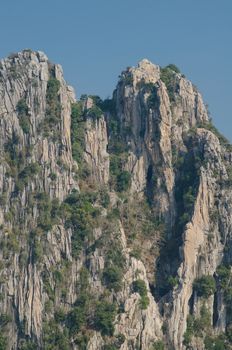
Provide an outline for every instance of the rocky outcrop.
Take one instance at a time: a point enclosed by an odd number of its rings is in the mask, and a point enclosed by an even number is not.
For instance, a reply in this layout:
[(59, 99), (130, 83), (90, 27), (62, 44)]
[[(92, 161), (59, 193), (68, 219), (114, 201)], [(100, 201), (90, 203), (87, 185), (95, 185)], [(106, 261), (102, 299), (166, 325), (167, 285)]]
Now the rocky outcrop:
[(85, 159), (90, 168), (93, 179), (103, 185), (107, 184), (109, 180), (109, 155), (107, 151), (108, 140), (107, 135), (107, 128), (105, 119), (102, 117), (95, 121), (87, 120), (86, 127), (86, 136), (85, 141), (86, 145), (85, 154)]

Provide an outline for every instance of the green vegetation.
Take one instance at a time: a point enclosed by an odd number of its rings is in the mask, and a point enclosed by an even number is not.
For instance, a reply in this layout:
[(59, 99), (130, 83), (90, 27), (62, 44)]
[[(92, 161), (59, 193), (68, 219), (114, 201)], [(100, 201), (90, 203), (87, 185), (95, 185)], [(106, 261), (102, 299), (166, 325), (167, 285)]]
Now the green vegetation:
[(104, 208), (108, 208), (108, 207), (110, 203), (110, 197), (106, 188), (102, 188), (102, 190), (101, 188), (99, 192), (100, 198), (100, 203)]
[(38, 348), (37, 344), (36, 344), (33, 342), (29, 340), (25, 341), (27, 340), (23, 341), (24, 342), (20, 345), (19, 350), (37, 350)]
[(86, 113), (86, 117), (91, 118), (94, 120), (99, 119), (100, 119), (103, 113), (101, 109), (96, 105), (93, 105), (93, 107), (87, 110)]
[(116, 306), (113, 304), (106, 301), (99, 301), (96, 306), (95, 315), (94, 320), (95, 328), (103, 334), (101, 335), (107, 335), (112, 336), (114, 332), (114, 327), (113, 323), (116, 315)]
[(47, 193), (43, 192), (38, 192), (35, 197), (37, 201), (37, 205), (39, 210), (38, 227), (42, 229), (43, 231), (47, 231), (51, 230), (52, 226), (58, 223), (58, 219), (60, 214), (60, 209), (59, 200), (55, 199), (51, 201), (49, 196)]
[(7, 338), (5, 336), (3, 332), (4, 327), (10, 322), (11, 322), (11, 316), (10, 316), (6, 314), (1, 314), (0, 317), (0, 350), (7, 350), (8, 346), (7, 342)]
[[(158, 89), (156, 85), (152, 84), (146, 84), (145, 89), (149, 91), (150, 95), (148, 98), (147, 103), (148, 107), (152, 109), (154, 109), (159, 108), (160, 104), (160, 99), (158, 95)], [(158, 139), (160, 135), (156, 133), (155, 135)]]
[(130, 188), (131, 184), (131, 174), (127, 171), (122, 171), (117, 177), (117, 179), (116, 188), (118, 192), (122, 192), (126, 191)]
[(81, 331), (82, 327), (86, 327), (88, 306), (90, 302), (90, 296), (86, 294), (87, 295), (81, 295), (77, 300), (74, 307), (72, 309), (68, 316), (68, 327), (72, 335), (73, 335)]
[(232, 186), (232, 167), (231, 165), (227, 165), (226, 167), (228, 179), (225, 181), (224, 182), (227, 187), (228, 187)]
[(232, 146), (227, 138), (221, 134), (217, 128), (213, 125), (211, 121), (208, 122), (200, 123), (197, 124), (198, 129), (199, 128), (203, 128), (208, 130), (214, 133), (218, 138), (220, 142), (220, 144), (226, 148), (231, 151), (232, 147)]
[(60, 350), (68, 350), (70, 349), (68, 332), (65, 328), (64, 330), (53, 320), (50, 321), (43, 324), (43, 349), (46, 350), (55, 350), (53, 349)]
[(30, 129), (30, 122), (28, 114), (29, 109), (28, 108), (25, 98), (23, 98), (19, 100), (16, 107), (19, 117), (19, 122), (20, 126), (22, 129), (24, 133), (29, 133)]
[(38, 174), (40, 170), (40, 166), (39, 163), (32, 163), (23, 168), (18, 175), (18, 178), (16, 182), (16, 186), (15, 190), (17, 193), (23, 190), (24, 186), (26, 186), (30, 180)]
[(0, 317), (0, 326), (1, 328), (5, 326), (10, 322), (12, 321), (12, 319), (10, 315), (6, 314), (1, 314)]
[(230, 280), (232, 279), (231, 270), (230, 266), (224, 265), (219, 265), (216, 270), (219, 282), (220, 287), (224, 290), (226, 290), (232, 281)]
[[(89, 276), (89, 272), (86, 268), (82, 268), (80, 272), (80, 276), (79, 281), (77, 286), (78, 290), (78, 297), (72, 309), (68, 314), (65, 322), (69, 330), (70, 335), (75, 337), (75, 338), (79, 339), (79, 344), (81, 350), (86, 348), (87, 339), (85, 336), (83, 339), (83, 335), (88, 328), (93, 328), (99, 331), (104, 335), (112, 336), (114, 331), (114, 327), (113, 323), (116, 315), (116, 306), (103, 298), (97, 301), (95, 296), (90, 292), (90, 288), (88, 280)], [(64, 322), (65, 317), (63, 314), (60, 321)], [(80, 336), (80, 332), (82, 332), (82, 336)]]
[(216, 284), (215, 280), (212, 276), (206, 275), (207, 276), (203, 276), (200, 278), (195, 280), (193, 285), (194, 289), (197, 293), (197, 295), (204, 298), (208, 298), (211, 295), (215, 293), (216, 289)]
[(225, 337), (223, 336), (214, 337), (206, 336), (204, 340), (205, 350), (222, 350), (229, 349), (226, 346), (226, 342), (227, 344)]
[(48, 81), (47, 87), (46, 100), (47, 103), (46, 118), (49, 126), (51, 127), (55, 124), (60, 120), (61, 108), (59, 97), (58, 93), (59, 93), (60, 86), (60, 82), (55, 78), (51, 77)]
[(113, 344), (106, 344), (105, 346), (104, 344), (103, 350), (117, 350), (118, 348)]
[(219, 285), (222, 290), (223, 290), (224, 294), (224, 300), (226, 305), (227, 315), (227, 320), (229, 324), (232, 324), (232, 276), (231, 267), (228, 265), (219, 265), (217, 269), (217, 276)]
[(105, 267), (103, 271), (103, 281), (107, 287), (108, 289), (113, 290), (116, 292), (120, 291), (122, 286), (122, 280), (124, 272), (125, 266), (125, 258), (122, 252), (122, 248), (120, 242), (118, 241), (112, 241), (110, 247), (106, 253), (106, 262)]
[(126, 129), (120, 130), (120, 125), (119, 120), (116, 115), (115, 106), (115, 102), (112, 100), (107, 100), (102, 102), (102, 109), (105, 111), (109, 110), (112, 114), (110, 115), (108, 128), (109, 136), (109, 140), (108, 151), (110, 154), (110, 184), (113, 189), (119, 192), (123, 192), (128, 190), (131, 185), (131, 174), (125, 170), (125, 165), (127, 161), (128, 157), (129, 146), (127, 141), (126, 141), (131, 131), (130, 129)]
[(139, 293), (141, 298), (140, 301), (140, 306), (142, 310), (147, 309), (147, 308), (149, 304), (149, 299), (147, 295), (147, 289), (146, 285), (144, 281), (140, 279), (139, 279), (133, 282), (133, 291)]
[(178, 208), (179, 218), (176, 228), (177, 232), (182, 233), (183, 229), (186, 224), (191, 218), (192, 213), (198, 189), (199, 183), (199, 169), (201, 163), (197, 162), (196, 156), (191, 150), (191, 140), (189, 146), (190, 150), (187, 154), (183, 155), (179, 155), (179, 158), (182, 158), (182, 160), (176, 162), (180, 165), (177, 167), (177, 179), (175, 193)]
[(40, 170), (40, 166), (38, 162), (30, 163), (26, 165), (26, 157), (30, 157), (32, 148), (31, 146), (26, 146), (20, 150), (19, 143), (19, 137), (14, 132), (11, 139), (4, 145), (5, 159), (9, 166), (8, 170), (6, 174), (7, 177), (12, 177), (15, 179), (15, 183), (14, 196), (17, 196), (19, 192), (21, 192), (31, 179), (32, 179), (38, 174)]
[[(10, 231), (6, 239), (5, 240), (1, 240), (0, 245), (3, 255), (4, 258), (7, 259), (14, 254), (19, 253), (19, 232), (15, 229), (11, 231)], [(12, 217), (11, 217), (7, 219), (9, 220), (7, 221), (12, 221)], [(6, 214), (5, 216), (5, 221), (6, 219)]]
[(182, 73), (181, 72), (179, 68), (174, 64), (170, 64), (164, 68), (162, 69), (169, 69), (178, 74)]
[(93, 228), (97, 225), (97, 218), (99, 214), (99, 210), (93, 206), (97, 196), (93, 193), (79, 193), (74, 189), (73, 192), (69, 195), (61, 206), (62, 214), (65, 220), (65, 224), (66, 228), (72, 228), (72, 253), (73, 257), (78, 257), (86, 241), (91, 238)]
[(161, 79), (165, 84), (167, 88), (168, 94), (171, 102), (174, 102), (175, 100), (175, 93), (177, 92), (178, 86), (176, 76), (177, 73), (180, 73), (180, 71), (175, 65), (171, 64), (166, 67), (162, 68), (161, 69)]
[(108, 288), (113, 290), (118, 291), (121, 289), (121, 282), (123, 274), (123, 270), (116, 266), (109, 266), (104, 269), (103, 275), (103, 279)]
[[(80, 275), (77, 287), (78, 289), (78, 297), (72, 309), (69, 313), (67, 317), (67, 326), (71, 335), (77, 335), (82, 329), (86, 329), (89, 323), (89, 321), (92, 316), (92, 310), (94, 306), (95, 300), (94, 296), (90, 294), (89, 287), (89, 281), (88, 283), (89, 273), (86, 268), (81, 268)], [(83, 343), (85, 339), (79, 339)]]
[(7, 339), (0, 330), (0, 350), (7, 350)]
[(57, 174), (55, 173), (51, 173), (49, 177), (50, 177), (51, 181), (55, 181), (57, 178)]
[(173, 277), (174, 276), (169, 276), (167, 281), (170, 286), (171, 289), (172, 287), (172, 289), (178, 285), (179, 280), (177, 276)]
[(125, 84), (126, 85), (132, 86), (133, 82), (133, 78), (132, 74), (129, 70), (128, 68), (127, 71), (126, 70), (122, 76), (121, 75), (122, 80)]
[[(176, 204), (176, 218), (171, 237), (164, 237), (164, 240), (160, 250), (160, 256), (158, 264), (158, 268), (156, 274), (157, 287), (155, 289), (155, 294), (158, 299), (169, 292), (174, 286), (170, 281), (171, 276), (175, 278), (180, 262), (179, 248), (183, 243), (183, 232), (187, 223), (191, 220), (193, 214), (195, 202), (199, 186), (199, 171), (202, 161), (202, 156), (193, 151), (194, 147), (194, 139), (189, 136), (185, 140), (185, 145), (189, 151), (185, 153), (180, 152), (177, 156), (175, 168), (175, 187), (174, 192)], [(174, 279), (172, 282), (177, 282)]]
[(85, 144), (85, 120), (83, 116), (82, 107), (83, 109), (82, 104), (81, 102), (77, 102), (72, 105), (71, 122), (71, 135), (72, 149), (72, 153), (73, 157), (79, 165), (82, 165), (83, 159), (83, 155)]
[(210, 315), (209, 312), (205, 306), (206, 305), (203, 305), (200, 311), (200, 317), (196, 319), (193, 315), (189, 315), (187, 319), (187, 327), (186, 331), (184, 335), (184, 345), (188, 346), (191, 342), (192, 337), (193, 335), (197, 337), (203, 337), (206, 331), (207, 332), (208, 331), (211, 325)]
[(123, 192), (128, 190), (130, 188), (131, 184), (131, 175), (128, 171), (124, 170), (123, 171), (124, 162), (125, 164), (127, 158), (127, 154), (125, 153), (119, 154), (121, 155), (115, 154), (111, 155), (110, 160), (110, 166), (111, 184), (114, 189), (119, 192)]
[(59, 132), (58, 129), (61, 119), (61, 106), (60, 99), (59, 95), (60, 83), (54, 76), (54, 72), (50, 68), (50, 77), (47, 84), (46, 99), (46, 115), (43, 121), (40, 125), (40, 130), (44, 131), (43, 132), (44, 137), (46, 137), (51, 136), (53, 141), (57, 141)]
[(165, 347), (163, 341), (160, 340), (156, 341), (153, 345), (153, 350), (165, 350)]
[[(123, 223), (124, 228), (130, 243), (136, 240), (136, 238), (141, 240), (146, 239), (155, 239), (164, 235), (164, 224), (162, 219), (158, 218), (154, 212), (146, 199), (142, 200), (135, 195), (129, 200), (125, 200), (121, 208), (119, 215)], [(141, 247), (134, 247), (133, 252), (137, 251), (137, 253), (141, 254)]]
[(12, 172), (15, 172), (15, 168), (20, 166), (20, 163), (24, 162), (24, 158), (22, 153), (20, 153), (18, 149), (19, 139), (18, 134), (17, 136), (14, 132), (12, 135), (12, 139), (10, 139), (6, 144), (5, 142), (4, 148), (5, 154), (5, 158), (7, 162), (11, 168)]

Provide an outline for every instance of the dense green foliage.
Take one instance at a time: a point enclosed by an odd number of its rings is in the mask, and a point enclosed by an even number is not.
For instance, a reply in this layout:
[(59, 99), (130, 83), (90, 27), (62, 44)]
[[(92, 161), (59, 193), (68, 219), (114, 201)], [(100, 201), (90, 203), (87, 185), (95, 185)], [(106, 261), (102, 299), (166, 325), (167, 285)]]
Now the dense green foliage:
[(174, 64), (170, 64), (168, 65), (164, 68), (162, 69), (169, 69), (178, 74), (181, 73), (180, 69)]
[(175, 65), (171, 64), (164, 68), (161, 68), (161, 79), (165, 84), (167, 88), (168, 94), (171, 102), (174, 102), (175, 100), (175, 93), (178, 92), (178, 86), (176, 78), (176, 74), (180, 72), (178, 68)]
[(26, 164), (26, 160), (31, 154), (32, 146), (26, 146), (21, 148), (19, 144), (19, 138), (14, 132), (11, 139), (4, 145), (5, 159), (9, 166), (8, 170), (6, 173), (6, 177), (12, 177), (15, 179), (15, 183), (14, 196), (17, 196), (24, 188), (28, 184), (29, 180), (31, 180), (39, 173), (40, 169), (40, 164), (37, 162)]
[(153, 345), (153, 350), (165, 350), (165, 348), (164, 343), (160, 340), (156, 341)]
[(45, 137), (52, 136), (53, 140), (53, 141), (57, 141), (59, 138), (58, 139), (59, 131), (58, 131), (61, 118), (61, 106), (59, 94), (60, 86), (60, 82), (54, 77), (52, 72), (50, 72), (50, 77), (47, 84), (46, 101), (46, 113), (45, 118), (40, 126), (40, 130), (42, 130)]
[(203, 337), (205, 333), (210, 328), (211, 324), (211, 320), (209, 312), (205, 306), (206, 305), (203, 305), (200, 311), (200, 317), (196, 319), (193, 315), (189, 315), (187, 319), (187, 327), (186, 331), (184, 335), (184, 345), (188, 346), (190, 343), (193, 336), (193, 335), (197, 337)]
[(194, 140), (190, 138), (188, 141), (188, 146), (189, 152), (182, 155), (180, 154), (177, 161), (176, 168), (177, 180), (176, 178), (175, 196), (177, 204), (178, 216), (178, 220), (176, 224), (176, 230), (180, 233), (182, 232), (184, 227), (191, 217), (194, 206), (196, 195), (198, 191), (199, 181), (199, 169), (201, 165), (201, 157), (193, 153)]
[(7, 350), (7, 338), (3, 335), (1, 331), (0, 332), (0, 350)]
[(230, 266), (224, 265), (219, 265), (216, 270), (220, 286), (225, 291), (231, 282), (231, 270)]
[(10, 317), (8, 314), (1, 314), (0, 317), (0, 327), (4, 327), (6, 325), (10, 322), (12, 321), (11, 315)]
[(29, 340), (27, 341), (23, 341), (21, 346), (20, 344), (19, 350), (37, 350), (38, 348), (37, 344)]
[(65, 224), (66, 228), (72, 228), (72, 254), (74, 257), (78, 257), (81, 250), (82, 250), (83, 246), (87, 239), (91, 238), (92, 230), (97, 223), (96, 219), (99, 214), (98, 209), (93, 206), (96, 198), (94, 193), (79, 193), (75, 190), (67, 197), (62, 206), (62, 214), (65, 219)]
[(72, 152), (73, 158), (76, 160), (79, 165), (82, 165), (84, 148), (85, 146), (85, 120), (83, 116), (82, 109), (82, 104), (81, 102), (77, 102), (72, 105), (71, 122), (71, 132)]
[(119, 291), (121, 288), (121, 282), (123, 274), (121, 273), (124, 271), (117, 266), (109, 266), (104, 269), (103, 278), (105, 283), (109, 289), (114, 289), (115, 291)]
[(96, 306), (95, 315), (94, 319), (95, 327), (98, 330), (103, 334), (101, 335), (108, 335), (112, 336), (114, 331), (114, 327), (113, 323), (116, 315), (116, 306), (113, 304), (106, 301), (99, 301)]
[(29, 180), (31, 180), (39, 173), (40, 169), (40, 165), (37, 163), (32, 163), (26, 166), (19, 172), (17, 181), (16, 182), (16, 186), (15, 191), (18, 192), (22, 191), (25, 185), (26, 186), (28, 184)]
[(124, 153), (120, 154), (112, 154), (110, 158), (110, 166), (111, 184), (114, 189), (119, 192), (123, 192), (128, 190), (130, 188), (131, 184), (131, 175), (128, 171), (124, 170), (123, 171), (123, 166), (127, 157), (127, 153)]
[(64, 330), (53, 320), (50, 321), (43, 324), (43, 349), (46, 350), (68, 350), (70, 349), (69, 342), (70, 342), (67, 330)]
[(140, 279), (139, 279), (133, 282), (133, 291), (139, 293), (141, 298), (140, 301), (140, 305), (141, 309), (147, 309), (147, 308), (149, 304), (149, 299), (147, 295), (147, 289), (146, 285), (144, 281)]
[[(65, 321), (68, 328), (70, 336), (78, 339), (77, 343), (80, 349), (86, 349), (86, 345), (88, 341), (88, 337), (81, 331), (85, 331), (89, 327), (91, 327), (91, 321), (93, 317), (94, 308), (96, 303), (95, 298), (91, 293), (89, 289), (89, 284), (88, 280), (89, 276), (88, 270), (86, 268), (82, 268), (80, 272), (80, 276), (77, 287), (78, 287), (78, 297), (70, 312), (69, 312)], [(63, 316), (61, 322), (64, 318)]]
[(26, 102), (25, 98), (23, 98), (19, 100), (16, 107), (19, 117), (19, 123), (24, 133), (29, 133), (30, 129), (30, 123), (28, 113), (29, 110)]
[(129, 71), (129, 67), (122, 75), (121, 77), (121, 81), (124, 82), (125, 85), (132, 86), (133, 82), (133, 76), (131, 72)]
[(227, 343), (225, 337), (223, 336), (214, 337), (206, 336), (204, 340), (205, 350), (225, 350), (230, 348), (227, 348), (226, 343)]
[(219, 286), (224, 293), (224, 300), (226, 305), (227, 313), (227, 320), (231, 325), (232, 323), (232, 276), (231, 267), (228, 265), (219, 265), (217, 269), (217, 275)]
[(57, 223), (57, 222), (59, 215), (59, 200), (55, 199), (51, 201), (50, 198), (46, 192), (40, 192), (36, 194), (37, 205), (40, 213), (38, 220), (38, 225), (42, 230), (47, 231), (51, 230), (52, 226)]
[(202, 297), (207, 298), (211, 295), (215, 293), (216, 289), (216, 284), (215, 280), (212, 276), (206, 275), (207, 276), (203, 276), (200, 278), (195, 280), (193, 285), (194, 289), (197, 293), (198, 296)]
[(127, 171), (123, 170), (117, 177), (117, 179), (116, 188), (118, 192), (121, 192), (125, 191), (129, 189), (131, 184), (131, 174)]
[[(152, 84), (146, 84), (145, 88), (147, 92), (151, 93), (150, 94), (147, 100), (147, 103), (148, 107), (154, 109), (159, 108), (160, 104), (160, 99), (158, 95), (158, 89), (156, 85)], [(155, 137), (159, 138), (159, 133), (158, 135), (156, 131)]]
[(60, 119), (61, 107), (58, 93), (60, 88), (60, 82), (55, 78), (51, 77), (48, 81), (47, 87), (46, 100), (47, 104), (46, 117), (49, 126), (53, 126)]
[(103, 113), (101, 109), (95, 104), (95, 105), (86, 111), (86, 116), (93, 119), (93, 120), (100, 119)]
[(112, 241), (111, 244), (106, 253), (106, 262), (105, 267), (103, 271), (103, 281), (107, 287), (108, 289), (113, 290), (117, 292), (121, 290), (122, 285), (122, 281), (125, 267), (125, 257), (123, 256), (122, 249), (121, 245), (119, 241)]

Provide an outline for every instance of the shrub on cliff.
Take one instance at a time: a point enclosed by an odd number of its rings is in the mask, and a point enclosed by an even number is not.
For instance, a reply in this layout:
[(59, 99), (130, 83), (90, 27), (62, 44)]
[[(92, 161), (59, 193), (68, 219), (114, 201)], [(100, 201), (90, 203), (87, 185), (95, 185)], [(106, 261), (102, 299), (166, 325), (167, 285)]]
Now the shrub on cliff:
[(216, 284), (214, 279), (213, 276), (205, 275), (207, 276), (203, 276), (200, 278), (195, 280), (193, 285), (194, 289), (197, 293), (198, 296), (202, 297), (207, 298), (211, 295), (215, 293), (216, 289)]

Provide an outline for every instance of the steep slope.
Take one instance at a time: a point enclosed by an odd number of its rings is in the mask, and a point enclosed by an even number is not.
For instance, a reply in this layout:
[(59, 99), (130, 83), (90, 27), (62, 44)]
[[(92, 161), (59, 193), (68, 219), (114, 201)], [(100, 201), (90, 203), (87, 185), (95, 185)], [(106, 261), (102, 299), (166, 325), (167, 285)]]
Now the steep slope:
[(112, 98), (104, 101), (95, 96), (84, 96), (76, 102), (73, 90), (64, 81), (61, 67), (50, 63), (43, 53), (26, 50), (0, 61), (0, 140), (1, 144), (0, 187), (1, 191), (0, 204), (0, 290), (1, 294), (0, 313), (0, 349), (124, 349), (230, 349), (231, 336), (231, 198), (231, 147), (210, 122), (206, 108), (198, 91), (172, 64), (164, 69), (144, 59), (136, 68), (129, 68), (122, 73)]

